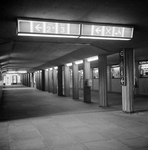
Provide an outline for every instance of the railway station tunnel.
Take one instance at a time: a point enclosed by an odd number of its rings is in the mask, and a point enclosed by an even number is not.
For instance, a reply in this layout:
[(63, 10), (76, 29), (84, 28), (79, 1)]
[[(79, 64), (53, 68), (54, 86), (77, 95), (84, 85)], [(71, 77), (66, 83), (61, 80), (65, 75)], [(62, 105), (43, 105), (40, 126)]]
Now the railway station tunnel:
[(148, 150), (148, 45), (148, 28), (147, 9), (148, 5), (146, 0), (140, 1), (112, 1), (108, 0), (62, 1), (58, 0), (52, 1), (48, 0), (36, 1), (21, 0), (10, 1), (4, 0), (0, 6), (0, 81), (0, 150), (94, 150), (110, 150), (114, 149), (127, 150)]

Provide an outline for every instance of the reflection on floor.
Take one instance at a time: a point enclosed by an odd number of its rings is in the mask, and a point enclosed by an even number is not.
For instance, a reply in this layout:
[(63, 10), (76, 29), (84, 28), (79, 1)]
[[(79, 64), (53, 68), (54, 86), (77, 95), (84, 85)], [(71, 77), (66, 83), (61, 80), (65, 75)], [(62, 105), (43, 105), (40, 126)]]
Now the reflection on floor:
[(74, 100), (70, 97), (60, 97), (55, 94), (44, 92), (34, 89), (21, 86), (12, 86), (4, 88), (3, 104), (0, 110), (0, 150), (136, 150), (148, 150), (148, 97), (135, 97), (135, 108), (136, 112), (132, 114), (126, 114), (121, 111), (121, 94), (108, 93), (109, 105), (110, 107), (106, 108), (102, 108), (98, 106), (98, 92), (92, 92), (92, 103), (84, 103), (82, 97), (83, 93), (80, 91), (80, 100)]

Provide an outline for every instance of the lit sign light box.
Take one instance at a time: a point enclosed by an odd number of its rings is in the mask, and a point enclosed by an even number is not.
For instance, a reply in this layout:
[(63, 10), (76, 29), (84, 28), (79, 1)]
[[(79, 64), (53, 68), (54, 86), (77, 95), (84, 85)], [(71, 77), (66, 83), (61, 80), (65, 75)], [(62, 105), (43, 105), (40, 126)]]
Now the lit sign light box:
[(80, 34), (80, 24), (69, 23), (55, 22), (50, 22), (38, 21), (34, 21), (18, 19), (18, 35), (21, 36), (36, 36), (53, 37), (67, 37), (78, 38), (78, 37)]
[(56, 21), (52, 22), (53, 21), (48, 21), (30, 20), (18, 19), (18, 31), (17, 29), (18, 36), (26, 36), (53, 37), (59, 37), (78, 38), (98, 39), (121, 40), (130, 40), (133, 36), (133, 28), (129, 27), (118, 26), (108, 25), (92, 24), (64, 22), (60, 22)]
[(101, 39), (106, 38), (104, 39), (109, 39), (113, 38), (111, 39), (126, 40), (130, 40), (133, 36), (133, 28), (127, 27), (116, 26), (102, 25), (94, 25), (86, 24), (82, 24), (82, 29), (81, 38), (91, 38), (89, 37), (96, 39)]

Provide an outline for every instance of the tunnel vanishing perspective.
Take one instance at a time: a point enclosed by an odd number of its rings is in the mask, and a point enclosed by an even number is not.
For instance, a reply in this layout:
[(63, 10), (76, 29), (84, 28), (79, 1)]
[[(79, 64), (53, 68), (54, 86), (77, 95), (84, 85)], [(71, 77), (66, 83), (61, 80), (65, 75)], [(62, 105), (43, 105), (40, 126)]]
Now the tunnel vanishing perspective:
[(56, 1), (33, 1), (24, 0), (8, 1), (6, 0), (1, 2), (0, 8), (1, 12), (0, 23), (0, 94), (0, 149), (5, 150), (34, 150), (51, 150), (58, 149), (79, 150), (112, 149), (129, 150), (133, 149), (142, 150), (148, 149), (148, 120), (147, 116), (148, 104), (148, 50), (148, 38), (147, 1), (123, 1), (119, 2), (106, 0), (64, 1), (54, 0)]

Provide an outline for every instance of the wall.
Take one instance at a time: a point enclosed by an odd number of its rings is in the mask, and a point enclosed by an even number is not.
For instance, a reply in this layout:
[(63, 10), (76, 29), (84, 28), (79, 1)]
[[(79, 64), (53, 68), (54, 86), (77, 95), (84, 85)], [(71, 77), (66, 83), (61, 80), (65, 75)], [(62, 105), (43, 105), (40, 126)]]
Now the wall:
[(139, 78), (139, 84), (138, 82), (139, 85), (139, 89), (138, 87), (139, 93), (139, 94), (148, 95), (148, 78)]
[(120, 83), (120, 79), (111, 79), (111, 91), (114, 92), (122, 92), (122, 87)]

